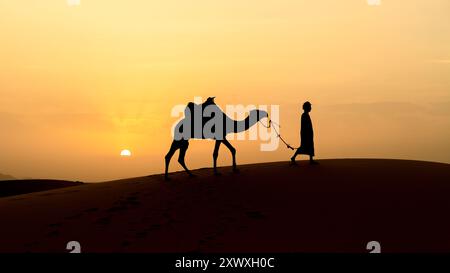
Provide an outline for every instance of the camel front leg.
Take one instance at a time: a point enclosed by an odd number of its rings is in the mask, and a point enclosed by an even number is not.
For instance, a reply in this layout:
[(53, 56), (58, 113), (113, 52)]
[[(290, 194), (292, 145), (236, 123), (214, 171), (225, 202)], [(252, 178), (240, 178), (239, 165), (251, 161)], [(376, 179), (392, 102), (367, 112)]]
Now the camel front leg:
[(219, 175), (219, 172), (217, 170), (217, 160), (220, 146), (221, 142), (220, 140), (216, 140), (213, 155), (213, 167), (214, 173), (215, 175)]
[(238, 172), (237, 166), (236, 163), (236, 149), (227, 141), (229, 140), (224, 139), (223, 142), (230, 151), (232, 155), (233, 165), (233, 170), (234, 172)]

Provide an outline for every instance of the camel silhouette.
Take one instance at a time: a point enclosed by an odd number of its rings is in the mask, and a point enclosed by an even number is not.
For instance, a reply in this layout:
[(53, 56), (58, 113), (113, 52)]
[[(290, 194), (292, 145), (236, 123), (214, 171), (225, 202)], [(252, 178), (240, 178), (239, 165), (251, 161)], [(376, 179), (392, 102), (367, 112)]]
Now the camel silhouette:
[(189, 139), (215, 139), (215, 145), (213, 155), (213, 168), (214, 174), (219, 175), (217, 168), (217, 160), (219, 152), (219, 148), (222, 143), (230, 150), (232, 157), (233, 171), (238, 172), (236, 164), (236, 150), (229, 142), (226, 138), (228, 134), (246, 131), (260, 120), (264, 118), (268, 118), (268, 114), (266, 111), (257, 109), (251, 110), (248, 115), (244, 120), (234, 120), (227, 116), (214, 101), (214, 97), (209, 97), (203, 104), (196, 104), (191, 102), (186, 106), (184, 118), (177, 123), (174, 128), (174, 139), (168, 152), (165, 157), (165, 180), (169, 179), (168, 174), (170, 161), (176, 151), (180, 149), (178, 160), (179, 163), (190, 176), (194, 176), (185, 164), (185, 157), (189, 144)]

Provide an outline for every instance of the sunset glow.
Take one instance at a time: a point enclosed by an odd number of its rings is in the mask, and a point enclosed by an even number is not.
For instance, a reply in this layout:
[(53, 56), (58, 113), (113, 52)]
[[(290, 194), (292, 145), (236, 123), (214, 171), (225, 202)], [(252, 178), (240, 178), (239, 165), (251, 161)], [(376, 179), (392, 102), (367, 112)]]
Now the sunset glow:
[(126, 157), (130, 157), (132, 155), (130, 151), (126, 149), (124, 150), (122, 150), (120, 154), (121, 156)]
[[(96, 181), (162, 172), (164, 156), (171, 144), (171, 126), (177, 120), (170, 115), (173, 105), (185, 104), (197, 97), (215, 96), (217, 105), (280, 105), (281, 134), (293, 145), (299, 145), (299, 124), (302, 103), (308, 99), (314, 105), (311, 114), (314, 125), (317, 158), (369, 157), (374, 158), (400, 158), (450, 162), (450, 25), (448, 0), (388, 0), (378, 1), (356, 0), (340, 1), (328, 0), (226, 1), (218, 0), (120, 1), (98, 0), (93, 1), (57, 0), (45, 1), (13, 0), (0, 2), (0, 24), (3, 28), (0, 49), (0, 172), (18, 177), (51, 178)], [(261, 152), (257, 141), (234, 141), (239, 164), (285, 160), (291, 152), (283, 146), (272, 152)], [(214, 143), (206, 141), (192, 141), (187, 156), (189, 168), (210, 167)], [(139, 157), (133, 156), (133, 165), (125, 169), (118, 153), (126, 145), (139, 152)], [(223, 156), (218, 161), (229, 164), (229, 158)]]

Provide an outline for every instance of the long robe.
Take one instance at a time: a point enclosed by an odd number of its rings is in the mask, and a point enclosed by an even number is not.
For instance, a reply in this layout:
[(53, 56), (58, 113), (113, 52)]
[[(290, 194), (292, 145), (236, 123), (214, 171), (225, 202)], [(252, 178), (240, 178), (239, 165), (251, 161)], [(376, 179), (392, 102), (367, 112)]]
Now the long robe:
[(313, 129), (312, 122), (308, 113), (306, 113), (306, 112), (302, 114), (301, 119), (301, 128), (300, 132), (301, 140), (300, 139), (301, 144), (298, 150), (297, 149), (297, 154), (304, 154), (314, 156), (315, 154), (314, 150)]

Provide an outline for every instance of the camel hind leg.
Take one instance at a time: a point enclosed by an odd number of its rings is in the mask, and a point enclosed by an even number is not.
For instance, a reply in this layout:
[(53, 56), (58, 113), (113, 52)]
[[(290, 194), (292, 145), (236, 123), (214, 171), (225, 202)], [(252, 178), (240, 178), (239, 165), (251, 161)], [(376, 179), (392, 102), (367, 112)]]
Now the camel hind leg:
[(213, 155), (213, 167), (214, 173), (215, 175), (219, 175), (219, 172), (217, 170), (217, 161), (220, 145), (222, 141), (220, 140), (216, 140)]
[(178, 161), (180, 164), (184, 169), (190, 176), (194, 176), (193, 175), (187, 167), (185, 163), (185, 157), (189, 144), (187, 140), (174, 140), (171, 145), (169, 152), (166, 154), (165, 159), (165, 179), (169, 181), (168, 172), (169, 166), (171, 159), (176, 151), (180, 149)]
[(194, 176), (187, 167), (185, 163), (185, 157), (187, 149), (188, 149), (189, 143), (187, 140), (182, 140), (180, 149), (178, 161), (179, 163), (189, 175), (191, 177), (193, 177)]
[(233, 169), (234, 172), (238, 172), (236, 161), (236, 149), (230, 144), (228, 140), (225, 139), (221, 142), (223, 142), (225, 146), (229, 149), (232, 155), (232, 159)]

